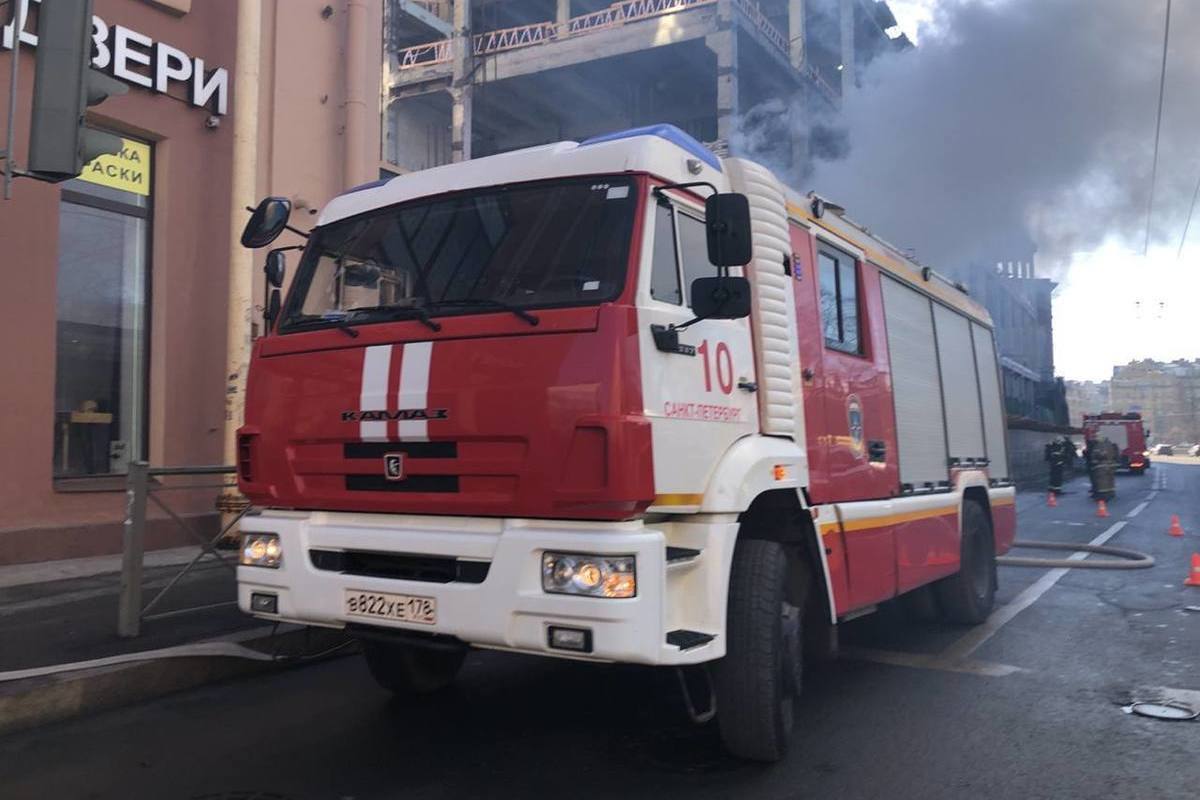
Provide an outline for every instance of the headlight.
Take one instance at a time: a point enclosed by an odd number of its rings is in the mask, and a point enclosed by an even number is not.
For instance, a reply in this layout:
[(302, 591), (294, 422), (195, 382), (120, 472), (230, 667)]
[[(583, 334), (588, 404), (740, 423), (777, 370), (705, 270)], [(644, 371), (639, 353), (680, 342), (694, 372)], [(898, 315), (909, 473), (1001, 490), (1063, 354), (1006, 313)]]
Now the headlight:
[(612, 598), (628, 598), (636, 596), (636, 579), (635, 558), (631, 556), (607, 556), (583, 554), (544, 552), (542, 558), (542, 583), (544, 592)]
[(282, 553), (278, 534), (269, 533), (244, 533), (242, 537), (240, 557), (240, 564), (244, 566), (254, 566), (270, 568), (279, 568), (282, 561)]

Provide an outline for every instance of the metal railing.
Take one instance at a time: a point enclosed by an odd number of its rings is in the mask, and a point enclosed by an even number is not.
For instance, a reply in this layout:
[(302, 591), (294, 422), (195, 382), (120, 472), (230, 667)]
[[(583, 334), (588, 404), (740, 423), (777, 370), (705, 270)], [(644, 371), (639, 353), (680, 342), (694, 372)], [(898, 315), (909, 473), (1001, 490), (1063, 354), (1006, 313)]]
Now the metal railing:
[(632, 21), (638, 21), (695, 7), (715, 4), (718, 0), (624, 0), (601, 10), (569, 19), (566, 24), (568, 35), (576, 35), (616, 27)]
[[(561, 25), (555, 22), (547, 21), (477, 34), (472, 37), (472, 52), (477, 56), (483, 56), (617, 27), (624, 24), (687, 9), (715, 4), (718, 0), (622, 0), (602, 10), (571, 18)], [(450, 62), (452, 55), (450, 39), (441, 39), (402, 49), (399, 53), (398, 68), (402, 70)], [(743, 3), (749, 0), (738, 0)]]
[(557, 23), (552, 22), (541, 22), (491, 31), (473, 36), (473, 53), (477, 56), (502, 52), (551, 41), (558, 37)]
[(836, 103), (840, 97), (840, 90), (834, 88), (824, 77), (818, 69), (811, 64), (806, 64), (804, 68), (807, 75), (817, 87), (831, 102)]
[(786, 56), (789, 55), (790, 43), (787, 35), (778, 30), (766, 17), (755, 0), (735, 0), (735, 4), (749, 19), (754, 26), (763, 34), (766, 39)]
[[(123, 556), (117, 626), (118, 635), (125, 638), (139, 636), (142, 621), (236, 604), (236, 600), (190, 607), (152, 614), (148, 613), (206, 556), (210, 556), (222, 565), (236, 572), (236, 559), (228, 557), (217, 550), (217, 545), (245, 514), (250, 506), (244, 505), (228, 523), (213, 537), (207, 536), (168, 505), (158, 494), (163, 491), (222, 490), (232, 485), (222, 477), (236, 472), (235, 468), (230, 466), (152, 467), (145, 461), (136, 461), (130, 464), (126, 485), (126, 509), (123, 531)], [(142, 605), (146, 523), (148, 506), (152, 502), (176, 525), (200, 545), (201, 551), (169, 580), (147, 604)], [(222, 476), (220, 483), (153, 484), (151, 478), (175, 476)]]

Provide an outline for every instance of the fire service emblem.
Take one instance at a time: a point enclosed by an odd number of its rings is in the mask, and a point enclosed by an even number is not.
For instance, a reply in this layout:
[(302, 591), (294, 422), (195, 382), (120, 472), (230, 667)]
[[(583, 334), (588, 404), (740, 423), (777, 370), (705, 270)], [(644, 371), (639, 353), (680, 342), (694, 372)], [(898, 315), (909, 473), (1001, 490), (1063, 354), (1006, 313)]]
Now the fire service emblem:
[(404, 479), (403, 461), (404, 457), (403, 453), (389, 453), (384, 455), (384, 472), (387, 480), (397, 481)]

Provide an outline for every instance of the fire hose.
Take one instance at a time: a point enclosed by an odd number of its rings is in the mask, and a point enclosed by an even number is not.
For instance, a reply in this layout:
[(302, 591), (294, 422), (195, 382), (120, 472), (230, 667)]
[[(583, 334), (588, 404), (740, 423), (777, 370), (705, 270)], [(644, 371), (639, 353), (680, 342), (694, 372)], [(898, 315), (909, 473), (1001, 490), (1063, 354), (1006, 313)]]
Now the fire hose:
[(996, 563), (1002, 566), (1044, 568), (1072, 568), (1117, 570), (1130, 569), (1142, 569), (1152, 567), (1155, 562), (1153, 557), (1142, 552), (1121, 548), (1099, 545), (1023, 540), (1019, 540), (1012, 543), (1014, 549), (1023, 548), (1070, 551), (1081, 553), (1107, 555), (1113, 558), (1093, 561), (1085, 561), (1086, 556), (1071, 557), (1058, 559), (1004, 556), (996, 558)]

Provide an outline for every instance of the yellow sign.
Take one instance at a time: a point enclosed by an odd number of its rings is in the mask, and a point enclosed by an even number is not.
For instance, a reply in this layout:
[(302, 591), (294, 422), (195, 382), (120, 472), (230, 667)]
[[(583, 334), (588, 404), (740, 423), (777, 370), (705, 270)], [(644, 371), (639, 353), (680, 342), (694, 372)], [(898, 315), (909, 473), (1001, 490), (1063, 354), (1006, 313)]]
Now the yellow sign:
[(149, 197), (151, 185), (151, 150), (148, 144), (122, 138), (122, 150), (119, 154), (99, 156), (85, 165), (79, 177), (92, 183)]

